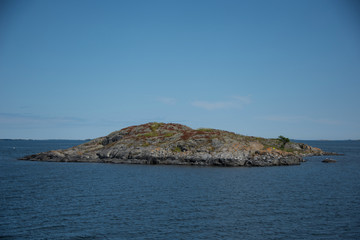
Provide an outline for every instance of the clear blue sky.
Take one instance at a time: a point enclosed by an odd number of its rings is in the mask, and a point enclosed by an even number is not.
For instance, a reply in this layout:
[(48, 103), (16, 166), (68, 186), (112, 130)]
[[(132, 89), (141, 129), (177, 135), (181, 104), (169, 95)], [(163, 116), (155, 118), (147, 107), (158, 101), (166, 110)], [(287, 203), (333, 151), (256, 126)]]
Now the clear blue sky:
[(194, 128), (205, 127), (222, 129), (253, 136), (274, 137), (281, 135), (297, 139), (360, 139), (360, 1), (304, 0), (260, 1), (158, 0), (100, 1), (77, 0), (73, 1), (23, 0), (4, 1), (0, 2), (0, 138), (65, 139), (82, 139), (99, 137), (128, 126), (152, 121), (181, 123)]

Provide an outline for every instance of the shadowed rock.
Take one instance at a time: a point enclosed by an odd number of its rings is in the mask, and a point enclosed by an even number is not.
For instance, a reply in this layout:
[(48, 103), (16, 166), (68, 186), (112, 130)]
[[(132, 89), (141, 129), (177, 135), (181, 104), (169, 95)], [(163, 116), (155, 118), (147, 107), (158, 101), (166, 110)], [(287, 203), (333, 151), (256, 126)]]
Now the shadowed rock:
[(291, 165), (300, 164), (303, 160), (303, 156), (320, 155), (324, 155), (324, 151), (302, 143), (289, 142), (284, 145), (279, 139), (268, 139), (241, 135), (226, 131), (211, 129), (199, 129), (195, 130), (183, 125), (171, 123), (167, 124), (163, 123), (148, 123), (141, 125), (128, 127), (110, 134), (104, 137), (100, 137), (80, 145), (64, 150), (57, 150), (35, 154), (23, 157), (22, 160), (68, 162), (90, 162), (113, 163), (146, 164), (198, 165), (201, 166), (268, 166)]
[(325, 159), (321, 161), (324, 163), (335, 163), (336, 161), (336, 160), (328, 158)]

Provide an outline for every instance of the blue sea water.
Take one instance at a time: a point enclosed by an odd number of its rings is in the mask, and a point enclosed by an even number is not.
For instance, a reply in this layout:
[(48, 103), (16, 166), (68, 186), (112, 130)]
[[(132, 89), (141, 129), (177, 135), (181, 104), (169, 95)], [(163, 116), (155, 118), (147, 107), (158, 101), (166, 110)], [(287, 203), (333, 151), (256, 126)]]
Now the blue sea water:
[(329, 151), (346, 154), (342, 156), (332, 156), (337, 162), (328, 164), (320, 162), (325, 157), (311, 157), (299, 166), (255, 168), (232, 168), (146, 165), (125, 165), (90, 163), (66, 163), (21, 161), (16, 159), (25, 155), (48, 150), (71, 147), (84, 141), (48, 141), (0, 140), (0, 238), (5, 239), (360, 239), (360, 141), (305, 141), (311, 145)]

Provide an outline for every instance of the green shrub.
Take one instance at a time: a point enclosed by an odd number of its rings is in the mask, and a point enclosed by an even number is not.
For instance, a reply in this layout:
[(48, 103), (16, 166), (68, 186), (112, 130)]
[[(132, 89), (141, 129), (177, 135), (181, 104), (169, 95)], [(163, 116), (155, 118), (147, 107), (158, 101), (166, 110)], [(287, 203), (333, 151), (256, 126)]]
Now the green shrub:
[(278, 138), (279, 141), (283, 143), (281, 144), (283, 144), (281, 148), (284, 148), (285, 144), (289, 142), (290, 142), (289, 138), (283, 137), (285, 136), (280, 135)]

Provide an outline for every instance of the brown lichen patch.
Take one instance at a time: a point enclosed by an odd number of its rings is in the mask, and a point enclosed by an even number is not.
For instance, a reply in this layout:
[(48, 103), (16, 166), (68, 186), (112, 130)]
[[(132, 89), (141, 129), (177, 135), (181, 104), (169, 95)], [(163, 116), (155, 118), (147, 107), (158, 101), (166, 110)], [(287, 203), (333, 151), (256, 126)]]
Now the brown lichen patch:
[(183, 140), (187, 140), (191, 138), (192, 137), (197, 134), (196, 130), (185, 130), (187, 131), (183, 131), (182, 134), (181, 139)]
[(182, 135), (181, 139), (183, 140), (196, 139), (211, 139), (221, 134), (222, 133), (218, 130), (214, 130), (213, 129), (205, 131), (203, 130), (188, 130), (182, 131)]
[(121, 131), (128, 134), (132, 134), (131, 133), (136, 127), (137, 129), (137, 126), (130, 126), (125, 128), (121, 130), (119, 131)]

